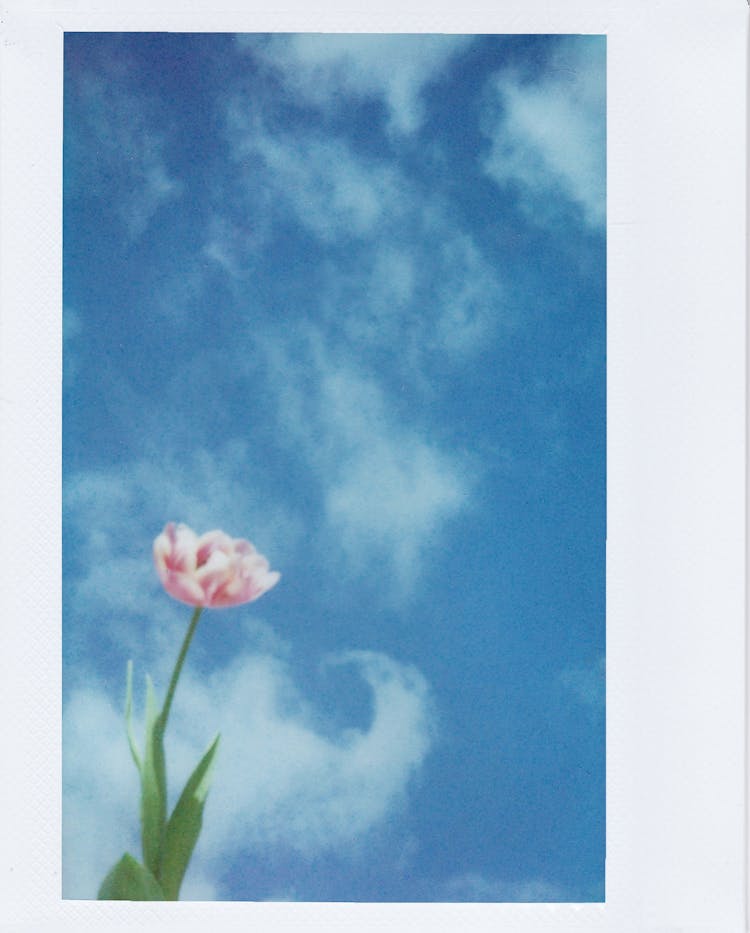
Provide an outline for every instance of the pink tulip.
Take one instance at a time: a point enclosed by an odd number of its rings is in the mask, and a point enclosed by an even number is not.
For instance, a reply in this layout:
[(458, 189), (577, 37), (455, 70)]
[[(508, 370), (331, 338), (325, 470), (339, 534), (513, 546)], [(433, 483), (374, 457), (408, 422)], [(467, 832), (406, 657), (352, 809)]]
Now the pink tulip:
[(268, 561), (245, 539), (233, 539), (221, 531), (215, 530), (199, 536), (185, 524), (168, 523), (162, 533), (155, 539), (153, 549), (156, 568), (164, 588), (173, 597), (183, 602), (197, 607), (216, 608), (234, 606), (255, 600), (275, 585), (280, 577), (280, 573), (270, 571)]

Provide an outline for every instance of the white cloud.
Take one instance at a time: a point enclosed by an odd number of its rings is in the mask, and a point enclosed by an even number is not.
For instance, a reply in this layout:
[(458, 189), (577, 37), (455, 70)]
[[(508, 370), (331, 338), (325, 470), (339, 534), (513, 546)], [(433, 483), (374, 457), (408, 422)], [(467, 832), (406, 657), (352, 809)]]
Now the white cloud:
[(601, 227), (605, 220), (606, 149), (605, 144), (606, 61), (603, 41), (598, 38), (573, 37), (563, 41), (542, 77), (534, 79), (509, 70), (497, 73), (491, 80), (489, 105), (485, 117), (485, 131), (492, 145), (484, 161), (485, 172), (500, 185), (514, 184), (519, 186), (523, 205), (529, 213), (543, 220), (555, 214), (554, 198), (564, 197), (579, 205), (587, 224), (593, 228)]
[[(272, 187), (276, 198), (293, 210), (301, 224), (323, 240), (329, 242), (341, 237), (366, 238), (398, 215), (403, 198), (398, 173), (382, 162), (357, 156), (343, 140), (309, 133), (297, 133), (293, 137), (269, 131), (253, 108), (236, 99), (228, 111), (228, 122), (235, 149), (235, 158), (245, 164), (249, 158), (260, 160), (266, 171), (267, 183)], [(252, 186), (256, 187), (258, 166), (251, 163)]]
[[(427, 240), (422, 236), (385, 236), (367, 244), (366, 248), (352, 255), (345, 269), (334, 263), (327, 264), (320, 299), (324, 315), (334, 337), (345, 338), (353, 351), (365, 354), (386, 351), (390, 362), (409, 383), (428, 390), (433, 371), (445, 372), (460, 366), (494, 333), (510, 324), (511, 316), (497, 274), (489, 265), (470, 236), (454, 230), (446, 219), (433, 221)], [(409, 222), (416, 227), (422, 224), (417, 207)]]
[[(428, 686), (419, 671), (372, 652), (351, 652), (330, 659), (331, 664), (354, 664), (372, 691), (372, 718), (368, 729), (347, 728), (332, 737), (320, 731), (320, 713), (299, 691), (284, 660), (274, 655), (243, 655), (202, 682), (186, 667), (177, 692), (167, 734), (170, 798), (172, 802), (216, 729), (222, 733), (214, 780), (206, 808), (204, 827), (186, 882), (184, 897), (221, 897), (221, 876), (233, 859), (248, 851), (278, 847), (307, 855), (365, 844), (367, 833), (403, 802), (412, 776), (418, 771), (431, 745), (434, 727)], [(65, 897), (93, 898), (102, 877), (127, 846), (138, 856), (136, 772), (128, 753), (121, 714), (111, 705), (112, 684), (106, 692), (90, 687), (75, 692), (64, 710), (64, 814)]]
[[(114, 465), (105, 469), (73, 473), (65, 483), (65, 508), (84, 536), (88, 550), (81, 556), (95, 559), (103, 551), (127, 554), (134, 539), (134, 527), (141, 528), (157, 521), (154, 536), (168, 519), (184, 521), (197, 529), (221, 526), (232, 534), (243, 535), (241, 525), (252, 526), (252, 534), (261, 548), (270, 547), (273, 541), (283, 548), (299, 531), (297, 524), (278, 503), (264, 501), (260, 471), (255, 483), (249, 473), (254, 467), (250, 445), (235, 440), (214, 451), (198, 448), (180, 457), (164, 452), (155, 460), (142, 459)], [(257, 506), (263, 500), (263, 510)]]
[(409, 134), (418, 131), (423, 119), (422, 91), (431, 83), (444, 76), (454, 56), (465, 50), (473, 39), (469, 36), (444, 35), (315, 34), (279, 34), (260, 38), (240, 37), (240, 43), (279, 75), (289, 90), (304, 100), (328, 111), (335, 112), (350, 98), (374, 98), (383, 101), (388, 115), (388, 130), (395, 134)]
[[(235, 98), (227, 116), (231, 143), (243, 182), (242, 219), (215, 219), (205, 253), (238, 280), (247, 275), (262, 244), (272, 239), (272, 217), (281, 229), (291, 219), (317, 238), (324, 257), (316, 298), (333, 331), (348, 338), (354, 350), (388, 347), (392, 360), (420, 378), (427, 356), (441, 357), (441, 362), (461, 362), (487, 339), (495, 328), (508, 322), (509, 313), (498, 274), (470, 234), (458, 227), (439, 191), (428, 194), (392, 163), (358, 153), (345, 139), (305, 130), (289, 133), (270, 129), (254, 110), (254, 104)], [(346, 261), (341, 260), (341, 249), (346, 249)]]
[(502, 291), (496, 276), (482, 256), (473, 240), (466, 234), (456, 233), (446, 237), (439, 253), (438, 267), (441, 277), (438, 310), (435, 320), (435, 330), (430, 339), (433, 346), (457, 355), (461, 358), (479, 347), (499, 317), (508, 322), (508, 312), (502, 301)]
[(531, 879), (523, 881), (510, 881), (487, 877), (479, 873), (467, 873), (451, 879), (445, 885), (445, 900), (506, 903), (566, 902), (571, 900), (570, 895), (562, 885), (540, 879)]
[(329, 521), (337, 530), (353, 564), (363, 570), (380, 554), (388, 555), (398, 574), (401, 585), (407, 588), (420, 569), (420, 559), (443, 521), (455, 515), (467, 502), (469, 493), (467, 480), (458, 463), (424, 435), (390, 424), (375, 388), (350, 373), (338, 372), (325, 379), (323, 389), (323, 406), (329, 417), (339, 451), (333, 457), (339, 464), (326, 491), (326, 508)]
[(362, 571), (375, 555), (367, 552), (377, 550), (390, 554), (402, 584), (406, 585), (419, 571), (419, 559), (425, 546), (435, 534), (442, 521), (456, 513), (466, 500), (464, 484), (445, 457), (417, 438), (407, 438), (403, 447), (380, 437), (376, 444), (357, 454), (339, 482), (327, 491), (326, 502), (329, 521), (342, 532), (344, 546)]
[(113, 204), (132, 238), (138, 237), (145, 229), (162, 204), (182, 195), (182, 184), (170, 172), (165, 159), (165, 134), (148, 119), (148, 101), (128, 88), (126, 69), (115, 63), (110, 63), (95, 75), (85, 74), (78, 76), (70, 91), (81, 111), (70, 120), (72, 173), (66, 179), (66, 194), (94, 194), (107, 199), (115, 185), (122, 194)]
[(472, 481), (466, 459), (443, 450), (429, 435), (396, 419), (376, 381), (332, 358), (312, 331), (312, 353), (290, 357), (288, 347), (277, 346), (276, 375), (281, 415), (289, 440), (300, 448), (310, 462), (321, 485), (329, 536), (341, 546), (349, 569), (362, 575), (375, 563), (395, 575), (394, 590), (404, 597), (420, 573), (432, 541), (446, 520), (453, 518), (469, 503)]
[[(141, 855), (138, 831), (138, 779), (125, 739), (122, 715), (105, 695), (94, 689), (77, 691), (68, 703), (63, 718), (63, 880), (63, 892), (66, 897), (94, 897), (105, 874), (126, 849), (136, 856)], [(87, 857), (80, 857), (81, 849), (88, 850)], [(111, 834), (108, 827), (117, 827), (119, 831)]]
[[(207, 228), (207, 235), (202, 250), (203, 255), (217, 265), (233, 279), (247, 279), (252, 268), (252, 259), (267, 238), (271, 223), (272, 211), (267, 203), (263, 208), (253, 212), (252, 221), (240, 225), (219, 213), (212, 218)], [(267, 190), (266, 195), (271, 196)]]
[[(312, 129), (282, 130), (251, 101), (234, 94), (227, 112), (228, 135), (238, 169), (241, 194), (216, 213), (204, 251), (231, 276), (238, 302), (248, 290), (249, 344), (238, 339), (235, 362), (239, 372), (244, 366), (256, 385), (263, 366), (280, 414), (279, 442), (308, 466), (319, 495), (309, 505), (322, 510), (320, 545), (340, 554), (342, 572), (362, 576), (374, 561), (389, 569), (404, 597), (429, 557), (431, 541), (468, 505), (472, 483), (464, 455), (448, 449), (449, 439), (428, 432), (436, 411), (408, 411), (388, 394), (386, 378), (400, 381), (412, 395), (433, 404), (446, 383), (509, 317), (498, 275), (473, 238), (459, 228), (439, 193), (426, 194), (392, 162), (362, 155), (342, 137), (325, 136)], [(260, 250), (292, 222), (316, 236), (321, 268), (303, 298), (303, 310), (292, 309), (280, 327), (269, 313), (259, 322), (258, 297), (250, 276)]]

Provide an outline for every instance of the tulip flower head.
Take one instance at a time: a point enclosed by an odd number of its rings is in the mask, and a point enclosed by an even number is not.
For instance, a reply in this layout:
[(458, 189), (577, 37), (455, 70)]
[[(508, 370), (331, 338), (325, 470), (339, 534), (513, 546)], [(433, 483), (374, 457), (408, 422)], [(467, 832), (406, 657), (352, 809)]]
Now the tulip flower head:
[(185, 524), (168, 523), (161, 534), (155, 539), (153, 549), (156, 568), (165, 590), (176, 599), (193, 606), (207, 608), (231, 607), (255, 600), (274, 586), (280, 578), (280, 573), (270, 570), (268, 561), (246, 540), (232, 538), (218, 529), (199, 536)]

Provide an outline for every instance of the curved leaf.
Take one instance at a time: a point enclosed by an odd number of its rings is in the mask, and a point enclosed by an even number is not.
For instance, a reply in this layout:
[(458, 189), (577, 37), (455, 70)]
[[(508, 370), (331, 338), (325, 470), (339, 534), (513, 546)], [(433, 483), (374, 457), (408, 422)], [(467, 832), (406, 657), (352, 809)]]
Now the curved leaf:
[(218, 734), (203, 756), (187, 782), (183, 791), (166, 827), (159, 878), (167, 900), (177, 900), (181, 884), (200, 832), (204, 805), (211, 781), (213, 762), (220, 738)]
[(163, 744), (163, 720), (158, 712), (152, 683), (147, 674), (146, 681), (146, 731), (141, 772), (141, 814), (142, 846), (144, 862), (154, 876), (158, 878), (160, 866), (167, 808), (166, 773)]
[(105, 900), (165, 900), (163, 890), (151, 872), (128, 853), (125, 853), (108, 874), (100, 887), (98, 894), (98, 899)]

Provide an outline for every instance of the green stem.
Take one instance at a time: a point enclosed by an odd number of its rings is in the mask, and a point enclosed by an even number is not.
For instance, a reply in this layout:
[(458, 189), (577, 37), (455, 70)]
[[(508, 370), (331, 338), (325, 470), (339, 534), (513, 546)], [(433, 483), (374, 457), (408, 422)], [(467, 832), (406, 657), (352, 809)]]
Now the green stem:
[(188, 649), (204, 607), (196, 607), (191, 619), (187, 632), (183, 641), (177, 661), (170, 682), (162, 711), (160, 717), (162, 734), (165, 729), (169, 713), (177, 683)]

